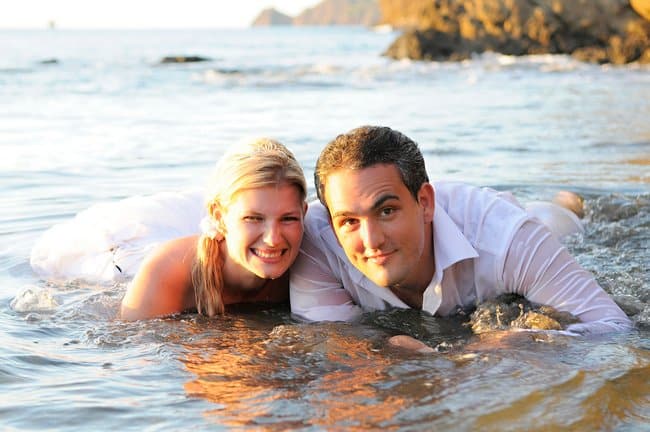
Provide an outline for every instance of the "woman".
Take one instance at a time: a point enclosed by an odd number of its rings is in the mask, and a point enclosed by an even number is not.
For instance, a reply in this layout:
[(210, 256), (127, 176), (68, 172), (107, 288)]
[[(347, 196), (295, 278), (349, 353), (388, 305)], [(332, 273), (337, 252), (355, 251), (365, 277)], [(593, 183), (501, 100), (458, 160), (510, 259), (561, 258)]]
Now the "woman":
[(298, 254), (303, 232), (303, 221), (306, 210), (306, 184), (303, 172), (292, 153), (281, 144), (270, 139), (260, 139), (226, 154), (217, 164), (211, 183), (206, 215), (201, 224), (202, 234), (167, 241), (146, 257), (128, 288), (121, 307), (121, 318), (129, 320), (149, 318), (193, 309), (208, 316), (222, 314), (228, 304), (251, 302), (288, 302), (288, 270)]

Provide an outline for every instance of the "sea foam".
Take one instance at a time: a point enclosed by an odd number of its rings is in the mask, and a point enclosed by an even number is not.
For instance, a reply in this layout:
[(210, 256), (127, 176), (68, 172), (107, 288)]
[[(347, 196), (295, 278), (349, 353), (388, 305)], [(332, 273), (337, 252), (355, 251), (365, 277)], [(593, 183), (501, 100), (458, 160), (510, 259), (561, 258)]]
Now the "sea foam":
[(46, 311), (54, 311), (59, 305), (52, 295), (50, 290), (31, 285), (29, 285), (20, 289), (15, 298), (11, 301), (10, 306), (14, 311), (21, 312)]

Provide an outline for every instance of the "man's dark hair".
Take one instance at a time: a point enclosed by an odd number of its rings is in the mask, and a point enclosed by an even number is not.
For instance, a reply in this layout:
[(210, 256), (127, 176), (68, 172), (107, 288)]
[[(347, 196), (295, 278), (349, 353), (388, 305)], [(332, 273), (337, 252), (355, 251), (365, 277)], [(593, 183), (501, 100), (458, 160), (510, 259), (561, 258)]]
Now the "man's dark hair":
[(315, 186), (319, 200), (327, 207), (325, 200), (325, 186), (328, 175), (340, 169), (362, 169), (378, 164), (392, 164), (396, 166), (405, 185), (416, 200), (422, 184), (429, 181), (423, 156), (416, 143), (405, 135), (388, 127), (372, 126), (363, 126), (338, 136), (325, 147), (319, 156), (314, 174)]

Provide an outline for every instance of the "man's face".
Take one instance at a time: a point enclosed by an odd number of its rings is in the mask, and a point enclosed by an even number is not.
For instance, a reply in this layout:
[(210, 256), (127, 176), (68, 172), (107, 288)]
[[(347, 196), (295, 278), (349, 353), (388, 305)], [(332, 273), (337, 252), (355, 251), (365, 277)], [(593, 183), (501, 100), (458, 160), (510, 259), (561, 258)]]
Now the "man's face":
[(417, 202), (402, 181), (398, 169), (393, 164), (378, 164), (367, 168), (358, 170), (342, 169), (335, 171), (327, 177), (325, 185), (325, 198), (332, 220), (332, 225), (339, 242), (353, 265), (372, 281), (380, 286), (389, 287), (396, 285), (420, 289), (422, 284), (427, 285), (433, 273), (432, 244), (430, 228), (433, 216), (433, 187), (427, 183), (420, 188)]

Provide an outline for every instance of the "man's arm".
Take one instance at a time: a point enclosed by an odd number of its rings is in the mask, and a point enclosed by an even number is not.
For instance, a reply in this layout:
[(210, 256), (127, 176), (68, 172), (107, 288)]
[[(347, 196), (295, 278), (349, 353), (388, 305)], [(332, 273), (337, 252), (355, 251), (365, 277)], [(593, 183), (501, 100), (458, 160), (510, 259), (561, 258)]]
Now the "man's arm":
[(583, 322), (569, 326), (567, 330), (578, 333), (602, 333), (627, 330), (632, 327), (631, 321), (602, 288), (597, 283), (592, 274), (582, 268), (566, 249), (549, 231), (545, 226), (536, 221), (527, 221), (515, 234), (504, 263), (503, 274), (503, 282), (506, 292), (515, 292), (524, 296), (531, 302), (552, 306), (558, 310), (569, 312), (578, 317)]
[(311, 321), (349, 321), (359, 317), (362, 312), (360, 307), (354, 304), (352, 297), (343, 287), (341, 280), (335, 274), (334, 269), (331, 268), (324, 251), (320, 248), (327, 246), (321, 241), (315, 240), (310, 233), (306, 231), (302, 243), (300, 252), (290, 271), (290, 297), (291, 309), (294, 314)]

